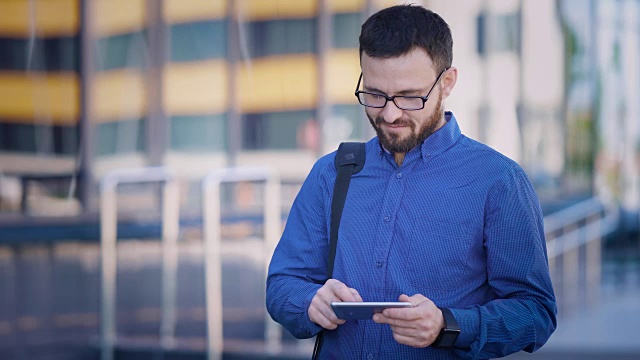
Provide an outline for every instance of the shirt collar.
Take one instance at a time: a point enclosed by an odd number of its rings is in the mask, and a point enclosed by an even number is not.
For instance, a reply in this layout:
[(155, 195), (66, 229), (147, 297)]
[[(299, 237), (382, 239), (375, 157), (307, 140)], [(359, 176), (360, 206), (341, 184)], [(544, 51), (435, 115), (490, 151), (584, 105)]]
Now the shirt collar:
[(445, 114), (446, 123), (439, 129), (430, 136), (422, 143), (421, 148), (422, 156), (425, 161), (443, 152), (453, 145), (458, 139), (461, 134), (461, 132), (456, 119), (452, 112), (448, 111)]
[[(428, 160), (432, 157), (441, 153), (453, 145), (458, 139), (461, 134), (461, 130), (453, 113), (449, 111), (445, 111), (445, 117), (446, 123), (439, 129), (431, 135), (420, 145), (420, 150), (424, 161)], [(381, 157), (384, 152), (391, 155), (390, 151), (385, 148), (380, 144), (381, 149), (380, 153)], [(415, 148), (409, 152), (415, 151)]]

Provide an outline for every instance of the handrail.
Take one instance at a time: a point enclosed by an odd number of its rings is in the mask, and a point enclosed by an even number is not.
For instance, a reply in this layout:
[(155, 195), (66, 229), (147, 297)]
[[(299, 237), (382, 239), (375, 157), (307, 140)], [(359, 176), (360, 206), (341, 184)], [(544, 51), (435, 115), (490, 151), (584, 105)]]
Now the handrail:
[[(264, 209), (264, 222), (265, 270), (272, 253), (279, 239), (280, 223), (280, 182), (278, 174), (270, 168), (265, 167), (227, 168), (212, 171), (202, 180), (203, 200), (204, 250), (206, 298), (208, 360), (221, 360), (223, 351), (222, 292), (221, 229), (220, 186), (223, 183), (249, 181), (266, 181)], [(266, 314), (265, 321), (265, 340), (267, 352), (274, 354), (279, 352), (281, 348), (281, 327)]]
[[(579, 300), (580, 286), (580, 272), (584, 273), (587, 301), (588, 306), (599, 302), (602, 260), (601, 253), (602, 239), (616, 229), (619, 219), (619, 210), (615, 203), (602, 197), (594, 197), (544, 217), (547, 251), (550, 271), (552, 278), (556, 278), (556, 263), (560, 262), (562, 266), (558, 291), (561, 290), (558, 303), (568, 309), (573, 309)], [(584, 248), (584, 255), (580, 254), (580, 248)]]
[[(544, 216), (544, 226), (547, 239), (548, 257), (553, 258), (582, 244), (599, 239), (615, 230), (619, 217), (619, 212), (617, 206), (601, 197), (596, 196), (563, 209), (550, 215)], [(592, 223), (584, 225), (591, 231), (587, 231), (588, 236), (579, 238), (577, 242), (572, 239), (576, 234), (571, 231), (579, 231), (578, 223), (585, 220)], [(603, 226), (597, 226), (593, 223), (597, 217)], [(558, 231), (563, 231), (560, 236), (555, 235)], [(566, 229), (574, 229), (567, 233)]]
[(177, 243), (179, 228), (179, 191), (177, 179), (169, 169), (162, 167), (149, 167), (145, 168), (125, 169), (114, 170), (106, 175), (100, 183), (100, 227), (101, 249), (102, 283), (102, 302), (101, 313), (102, 343), (101, 360), (112, 360), (116, 338), (115, 307), (116, 294), (117, 252), (116, 244), (117, 240), (117, 196), (116, 192), (118, 184), (151, 183), (156, 182), (163, 183), (162, 202), (162, 233), (163, 255), (163, 274), (161, 336), (161, 345), (165, 348), (170, 348), (174, 346), (175, 342), (174, 334), (176, 321), (175, 305), (177, 259)]

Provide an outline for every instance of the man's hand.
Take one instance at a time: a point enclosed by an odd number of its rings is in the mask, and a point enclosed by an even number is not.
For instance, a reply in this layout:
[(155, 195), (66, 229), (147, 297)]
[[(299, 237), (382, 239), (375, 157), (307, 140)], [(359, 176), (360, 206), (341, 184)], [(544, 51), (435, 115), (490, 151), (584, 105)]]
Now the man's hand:
[(343, 324), (346, 320), (338, 319), (331, 307), (330, 303), (334, 301), (353, 302), (363, 302), (362, 298), (356, 290), (348, 287), (343, 283), (334, 279), (329, 279), (317, 292), (312, 300), (308, 310), (308, 314), (311, 321), (317, 324), (325, 329), (332, 330), (336, 329), (338, 325)]
[(373, 319), (376, 323), (389, 324), (392, 330), (394, 339), (399, 343), (417, 348), (421, 348), (431, 345), (436, 339), (439, 333), (444, 326), (444, 321), (442, 313), (431, 300), (419, 294), (410, 297), (404, 294), (399, 297), (399, 301), (411, 302), (414, 307), (408, 308), (402, 308), (386, 309), (381, 313), (373, 315)]

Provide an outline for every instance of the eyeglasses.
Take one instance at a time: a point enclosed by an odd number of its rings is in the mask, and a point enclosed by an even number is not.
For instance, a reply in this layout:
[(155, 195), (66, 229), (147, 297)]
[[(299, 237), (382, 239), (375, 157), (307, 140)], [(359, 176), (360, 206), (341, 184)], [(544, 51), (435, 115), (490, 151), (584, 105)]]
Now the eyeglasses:
[(362, 78), (362, 72), (360, 75), (356, 89), (355, 94), (360, 104), (367, 107), (376, 108), (384, 108), (388, 101), (393, 101), (396, 106), (400, 109), (410, 111), (423, 109), (425, 104), (436, 85), (440, 80), (444, 72), (448, 70), (446, 67), (439, 75), (426, 96), (389, 96), (382, 94), (363, 91), (358, 91)]

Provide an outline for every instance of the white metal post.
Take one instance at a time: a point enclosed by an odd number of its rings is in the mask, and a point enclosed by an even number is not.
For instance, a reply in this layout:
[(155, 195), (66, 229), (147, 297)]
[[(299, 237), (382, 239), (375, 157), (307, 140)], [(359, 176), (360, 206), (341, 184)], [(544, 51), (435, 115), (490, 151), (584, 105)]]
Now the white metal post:
[(163, 263), (163, 287), (161, 337), (162, 345), (173, 345), (174, 341), (173, 337), (175, 326), (175, 284), (177, 257), (177, 241), (179, 225), (179, 195), (177, 181), (170, 170), (162, 167), (149, 167), (133, 169), (121, 169), (110, 172), (102, 180), (100, 190), (101, 201), (100, 206), (101, 250), (102, 283), (101, 302), (101, 360), (113, 360), (113, 354), (116, 338), (116, 284), (117, 262), (117, 185), (124, 183), (146, 183), (159, 182), (164, 184), (162, 199), (163, 213), (162, 219)]
[(562, 275), (562, 282), (563, 286), (562, 293), (562, 303), (565, 313), (575, 310), (575, 305), (577, 305), (578, 296), (579, 266), (579, 249), (578, 247), (580, 230), (575, 222), (564, 229), (568, 232), (562, 236), (563, 241), (562, 266), (563, 264)]
[[(265, 192), (264, 217), (264, 250), (265, 258), (269, 259), (278, 240), (280, 228), (280, 180), (277, 174), (269, 168), (263, 167), (256, 168), (230, 168), (215, 170), (209, 173), (203, 180), (203, 209), (205, 280), (206, 292), (208, 360), (221, 360), (223, 350), (222, 291), (221, 231), (220, 188), (222, 183), (249, 181), (266, 181)], [(276, 353), (281, 350), (281, 328), (267, 314), (265, 320), (265, 339), (267, 352)]]
[(115, 340), (115, 281), (117, 268), (116, 267), (116, 241), (117, 225), (116, 202), (116, 183), (112, 181), (103, 181), (101, 188), (100, 215), (101, 249), (102, 289), (101, 295), (102, 299), (101, 304), (101, 325), (102, 329), (101, 356), (101, 360), (113, 360), (113, 351)]
[(600, 299), (601, 283), (601, 275), (602, 261), (601, 257), (602, 235), (602, 221), (599, 215), (594, 215), (589, 219), (590, 225), (593, 229), (591, 233), (595, 234), (595, 238), (586, 244), (586, 280), (587, 304), (590, 306), (596, 305)]
[(179, 184), (175, 181), (167, 181), (164, 185), (162, 197), (162, 219), (163, 217), (162, 228), (163, 260), (162, 275), (163, 282), (162, 291), (162, 295), (161, 342), (163, 348), (167, 349), (174, 348), (175, 344), (176, 310), (178, 248), (177, 243), (179, 235), (179, 212), (180, 208), (179, 197)]
[(208, 360), (221, 360), (223, 348), (222, 319), (222, 314), (221, 273), (222, 269), (221, 260), (220, 212), (219, 195), (220, 191), (219, 187), (220, 183), (219, 179), (214, 175), (208, 175), (203, 182), (203, 191), (204, 195), (203, 202), (203, 236), (205, 275), (205, 283), (207, 344)]
[[(265, 285), (270, 260), (277, 245), (281, 234), (281, 186), (279, 177), (273, 172), (267, 174), (264, 213), (264, 231), (265, 237), (264, 241), (265, 249)], [(282, 327), (271, 318), (267, 311), (265, 313), (265, 335), (266, 349), (268, 353), (275, 354), (280, 352), (282, 348)], [(266, 297), (264, 303), (266, 303)]]

